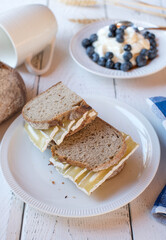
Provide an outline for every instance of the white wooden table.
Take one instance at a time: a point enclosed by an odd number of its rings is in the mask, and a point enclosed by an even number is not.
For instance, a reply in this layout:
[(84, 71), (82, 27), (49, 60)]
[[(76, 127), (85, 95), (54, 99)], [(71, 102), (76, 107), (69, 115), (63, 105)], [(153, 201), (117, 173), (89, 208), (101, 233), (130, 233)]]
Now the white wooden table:
[[(159, 137), (161, 145), (161, 162), (157, 173), (154, 179), (148, 188), (137, 198), (129, 204), (113, 212), (101, 216), (88, 218), (75, 219), (52, 216), (43, 213), (34, 209), (26, 204), (13, 194), (0, 172), (0, 240), (13, 240), (18, 239), (27, 240), (31, 239), (44, 240), (56, 239), (57, 240), (96, 240), (100, 239), (104, 240), (113, 239), (157, 240), (166, 240), (166, 226), (159, 223), (151, 216), (150, 212), (154, 202), (166, 182), (166, 134), (159, 120), (150, 112), (145, 100), (148, 97), (157, 95), (166, 96), (166, 69), (158, 73), (151, 76), (138, 79), (127, 80), (111, 79), (106, 79), (90, 74), (75, 64), (69, 54), (68, 48), (70, 39), (82, 26), (78, 24), (69, 22), (68, 18), (113, 18), (134, 19), (148, 21), (155, 24), (164, 26), (166, 23), (165, 19), (113, 6), (106, 6), (103, 0), (100, 6), (85, 8), (64, 5), (56, 0), (23, 0), (5, 0), (7, 1), (0, 0), (0, 12), (4, 11), (12, 7), (30, 3), (40, 3), (48, 6), (54, 13), (58, 22), (58, 32), (53, 63), (49, 72), (43, 76), (34, 76), (26, 71), (24, 65), (18, 68), (26, 84), (28, 95), (28, 100), (57, 82), (61, 80), (69, 87), (80, 95), (88, 94), (103, 95), (114, 98), (127, 103), (144, 114), (154, 127)], [(16, 117), (15, 116), (0, 126), (0, 140), (1, 140), (7, 128)], [(166, 7), (166, 0), (148, 1)], [(39, 56), (36, 63), (40, 66), (46, 56)]]

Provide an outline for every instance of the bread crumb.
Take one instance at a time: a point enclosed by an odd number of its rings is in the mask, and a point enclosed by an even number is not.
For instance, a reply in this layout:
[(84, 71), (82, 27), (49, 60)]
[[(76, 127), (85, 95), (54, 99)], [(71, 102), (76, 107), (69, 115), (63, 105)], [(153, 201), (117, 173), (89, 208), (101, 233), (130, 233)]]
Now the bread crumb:
[(74, 196), (71, 198), (76, 199), (76, 197)]
[(49, 166), (53, 165), (53, 163), (51, 162), (49, 162), (48, 165)]
[(61, 183), (64, 184), (64, 182)]
[(55, 184), (55, 181), (52, 181), (52, 184)]

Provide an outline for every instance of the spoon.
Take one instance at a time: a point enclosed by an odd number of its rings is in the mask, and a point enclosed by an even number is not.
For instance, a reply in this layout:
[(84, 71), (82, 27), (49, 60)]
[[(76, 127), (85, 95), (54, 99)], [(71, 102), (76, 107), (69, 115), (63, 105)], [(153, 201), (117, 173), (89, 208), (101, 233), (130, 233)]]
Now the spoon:
[(135, 27), (140, 31), (151, 30), (153, 29), (156, 30), (166, 30), (166, 27), (145, 27), (137, 26), (133, 23), (129, 21), (120, 21), (115, 24), (119, 27), (122, 27), (120, 26), (124, 25), (128, 27), (132, 27), (130, 26)]

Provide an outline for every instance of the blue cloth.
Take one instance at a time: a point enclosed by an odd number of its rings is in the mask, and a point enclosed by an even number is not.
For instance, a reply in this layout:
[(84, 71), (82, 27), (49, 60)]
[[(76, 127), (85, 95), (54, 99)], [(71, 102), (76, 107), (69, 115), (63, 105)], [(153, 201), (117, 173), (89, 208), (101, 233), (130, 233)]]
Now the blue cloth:
[[(158, 96), (154, 97), (152, 97), (147, 99), (147, 101), (150, 106), (152, 110), (156, 115), (159, 119), (160, 118), (163, 125), (166, 130), (166, 97)], [(166, 224), (166, 184), (162, 191), (159, 195), (153, 206), (152, 211), (153, 216), (159, 221), (164, 224)]]
[(158, 96), (156, 97), (152, 97), (147, 99), (147, 101), (150, 106), (152, 110), (156, 115), (157, 117), (161, 119), (163, 125), (166, 129), (166, 97)]
[(156, 218), (159, 221), (164, 224), (166, 224), (166, 184), (162, 191), (159, 195), (157, 199), (154, 204), (154, 205), (152, 209), (152, 213)]

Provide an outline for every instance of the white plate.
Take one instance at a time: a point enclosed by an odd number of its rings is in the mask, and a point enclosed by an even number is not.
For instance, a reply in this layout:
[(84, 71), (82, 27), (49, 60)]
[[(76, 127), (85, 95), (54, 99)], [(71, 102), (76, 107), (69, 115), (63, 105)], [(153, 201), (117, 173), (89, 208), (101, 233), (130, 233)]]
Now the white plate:
[[(157, 136), (153, 128), (143, 115), (127, 105), (112, 99), (102, 98), (87, 97), (86, 100), (90, 104), (99, 112), (99, 116), (114, 126), (132, 136), (134, 140), (138, 142), (140, 146), (135, 153), (131, 156), (122, 172), (114, 178), (101, 185), (95, 192), (88, 196), (77, 188), (71, 181), (62, 177), (52, 166), (48, 166), (48, 160), (51, 155), (49, 150), (42, 153), (30, 142), (26, 133), (23, 127), (24, 122), (20, 115), (11, 125), (5, 134), (1, 144), (1, 153), (0, 151), (1, 166), (4, 176), (13, 191), (24, 201), (34, 207), (42, 211), (50, 214), (68, 217), (85, 217), (103, 214), (121, 207), (136, 198), (149, 184), (155, 175), (159, 164), (160, 154), (160, 148)], [(52, 181), (56, 182), (53, 185)]]
[[(108, 69), (104, 67), (102, 67), (95, 63), (86, 55), (86, 50), (82, 47), (81, 43), (84, 38), (89, 38), (92, 33), (96, 33), (98, 30), (104, 26), (109, 25), (113, 23), (119, 21), (117, 20), (104, 20), (106, 21), (97, 22), (90, 24), (86, 26), (77, 33), (71, 40), (69, 49), (71, 55), (75, 62), (86, 70), (97, 75), (109, 78), (118, 78), (120, 79), (124, 78), (126, 79), (130, 78), (134, 78), (146, 76), (154, 73), (157, 72), (162, 69), (165, 68), (166, 64), (166, 49), (165, 45), (166, 39), (166, 32), (162, 31), (155, 31), (155, 33), (158, 45), (158, 56), (147, 64), (146, 66), (139, 68), (135, 68), (127, 72), (126, 72), (115, 70)], [(135, 21), (134, 21), (136, 25), (141, 26), (155, 26), (148, 23)]]

